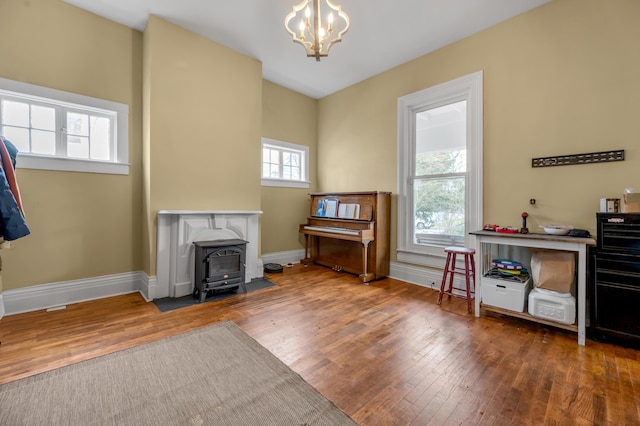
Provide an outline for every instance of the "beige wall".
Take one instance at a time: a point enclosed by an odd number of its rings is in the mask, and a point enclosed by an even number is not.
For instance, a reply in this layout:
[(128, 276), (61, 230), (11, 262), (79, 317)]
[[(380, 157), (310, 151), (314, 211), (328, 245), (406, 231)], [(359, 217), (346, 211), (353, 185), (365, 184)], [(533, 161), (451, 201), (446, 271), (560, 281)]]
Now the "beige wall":
[[(155, 224), (158, 210), (260, 210), (260, 188), (261, 84), (261, 63), (159, 18), (152, 16), (145, 31), (145, 75), (148, 79), (145, 94), (150, 114), (145, 129), (145, 157), (149, 171), (149, 204), (150, 212), (149, 223)], [(155, 251), (151, 253), (150, 275), (155, 275)]]
[[(640, 93), (640, 57), (638, 53), (640, 2), (633, 0), (555, 0), (546, 5), (318, 101), (261, 80), (260, 63), (155, 17), (144, 35), (56, 0), (0, 1), (0, 77), (31, 83), (124, 103), (130, 106), (130, 176), (121, 176), (18, 169), (18, 177), (32, 235), (14, 242), (12, 250), (2, 250), (4, 290), (40, 284), (140, 270), (155, 275), (155, 219), (159, 209), (236, 209), (261, 210), (262, 254), (302, 248), (297, 226), (307, 217), (307, 191), (397, 190), (397, 97), (480, 70), (484, 70), (484, 221), (518, 226), (522, 210), (531, 214), (530, 227), (552, 221), (594, 230), (598, 198), (615, 196), (631, 185), (640, 191), (636, 170), (640, 164), (636, 139), (640, 131), (636, 94)], [(311, 146), (312, 186), (309, 190), (260, 188), (260, 136)], [(625, 148), (627, 160), (617, 163), (531, 169), (531, 158)], [(216, 186), (229, 172), (240, 179), (228, 188)], [(395, 196), (392, 214), (392, 259), (396, 242)], [(535, 207), (528, 204), (530, 197), (539, 200)]]
[(0, 0), (0, 77), (122, 103), (129, 105), (129, 132), (131, 171), (129, 176), (18, 169), (17, 174), (28, 224), (33, 234), (13, 242), (11, 250), (2, 250), (4, 291), (39, 284), (141, 270), (141, 166), (141, 33), (55, 0), (10, 1)]
[[(372, 189), (397, 192), (397, 101), (398, 97), (480, 70), (484, 72), (484, 223), (519, 226), (523, 210), (530, 214), (529, 227), (536, 232), (543, 223), (569, 224), (595, 232), (595, 214), (599, 206), (599, 198), (617, 196), (630, 185), (640, 192), (640, 150), (637, 142), (640, 126), (637, 96), (640, 91), (640, 60), (638, 41), (640, 37), (640, 2), (632, 0), (554, 0), (548, 4), (444, 48), (322, 99), (319, 104), (319, 130), (318, 153), (319, 189), (325, 191)], [(625, 162), (539, 168), (531, 168), (531, 158), (602, 151), (625, 149)], [(392, 224), (392, 259), (396, 259), (397, 232), (394, 218)], [(537, 200), (535, 207), (529, 204), (530, 197)]]
[(311, 183), (310, 189), (271, 187), (262, 187), (261, 196), (262, 215), (261, 220), (261, 228), (262, 238), (261, 243), (262, 253), (273, 253), (304, 248), (304, 241), (300, 236), (297, 225), (305, 222), (309, 212), (309, 198), (307, 194), (315, 191), (317, 180), (316, 166), (317, 150), (317, 100), (305, 96), (270, 82), (263, 80), (262, 91), (262, 136), (273, 139), (309, 147), (310, 165), (309, 175)]
[[(151, 17), (148, 28), (143, 34), (56, 0), (38, 0), (30, 2), (8, 2), (0, 0), (0, 38), (11, 42), (0, 43), (0, 77), (26, 82), (124, 103), (130, 107), (130, 149), (131, 175), (125, 176), (19, 169), (18, 173), (27, 219), (32, 235), (14, 242), (12, 250), (3, 250), (4, 265), (3, 278), (5, 290), (55, 282), (142, 270), (151, 276), (155, 275), (157, 211), (163, 209), (261, 210), (260, 161), (260, 142), (262, 123), (262, 90), (261, 63), (156, 17)], [(315, 110), (310, 121), (315, 124)]]

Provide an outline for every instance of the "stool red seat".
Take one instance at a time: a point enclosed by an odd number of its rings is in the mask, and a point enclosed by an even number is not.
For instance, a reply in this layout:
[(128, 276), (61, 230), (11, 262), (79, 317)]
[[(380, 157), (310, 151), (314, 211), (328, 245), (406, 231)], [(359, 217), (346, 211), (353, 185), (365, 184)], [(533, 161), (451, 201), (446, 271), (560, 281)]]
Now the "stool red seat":
[[(440, 305), (444, 295), (466, 298), (467, 302), (467, 309), (470, 314), (472, 310), (471, 300), (475, 294), (475, 262), (474, 260), (475, 250), (470, 248), (452, 246), (444, 249), (447, 254), (443, 276), (437, 303)], [(465, 276), (465, 289), (455, 288), (453, 284), (455, 274), (459, 274)], [(464, 268), (460, 268), (456, 267), (456, 259), (458, 254), (464, 256)], [(453, 290), (460, 290), (464, 291), (464, 295), (454, 293)], [(473, 290), (471, 290), (471, 281), (473, 281)]]

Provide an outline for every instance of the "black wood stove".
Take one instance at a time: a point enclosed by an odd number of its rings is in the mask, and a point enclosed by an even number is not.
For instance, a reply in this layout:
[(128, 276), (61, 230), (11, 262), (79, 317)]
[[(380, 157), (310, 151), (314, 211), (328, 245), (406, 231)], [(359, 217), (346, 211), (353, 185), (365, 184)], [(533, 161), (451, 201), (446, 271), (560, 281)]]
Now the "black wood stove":
[(239, 288), (246, 293), (245, 280), (246, 258), (246, 241), (238, 239), (225, 239), (210, 241), (199, 241), (192, 243), (195, 245), (194, 286), (193, 293), (194, 297), (199, 297), (199, 301), (203, 302), (209, 292), (217, 292), (237, 290)]

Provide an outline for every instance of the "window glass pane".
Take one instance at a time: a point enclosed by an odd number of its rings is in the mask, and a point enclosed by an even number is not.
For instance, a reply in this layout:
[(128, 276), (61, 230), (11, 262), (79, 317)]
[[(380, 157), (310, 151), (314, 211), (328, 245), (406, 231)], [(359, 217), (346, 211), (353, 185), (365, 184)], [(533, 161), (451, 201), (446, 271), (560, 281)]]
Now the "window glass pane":
[(67, 133), (71, 135), (85, 136), (89, 136), (89, 116), (86, 114), (81, 114), (69, 112), (67, 115)]
[(416, 176), (422, 176), (464, 172), (466, 167), (466, 150), (447, 150), (449, 151), (427, 152), (420, 153), (416, 157)]
[(56, 141), (54, 132), (37, 130), (32, 130), (31, 137), (32, 135), (32, 153), (46, 155), (56, 155)]
[(466, 101), (461, 101), (417, 113), (415, 117), (415, 170), (415, 174), (419, 176), (448, 173), (457, 173), (466, 171)]
[(25, 127), (29, 127), (29, 104), (25, 103), (6, 100), (4, 100), (2, 104), (2, 118), (3, 124), (8, 125), (18, 126)]
[(422, 179), (416, 180), (414, 185), (415, 217), (414, 233), (418, 244), (425, 243), (429, 238), (425, 237), (421, 239), (420, 234), (464, 237), (465, 215), (465, 179), (463, 175), (454, 177), (433, 179)]
[(71, 136), (67, 136), (67, 156), (74, 158), (89, 158), (89, 137)]
[(295, 152), (287, 151), (282, 151), (283, 173), (282, 178), (286, 179), (295, 180), (300, 180), (300, 170), (299, 166), (300, 162), (300, 154)]
[(2, 132), (3, 136), (15, 145), (17, 149), (21, 152), (30, 152), (30, 139), (29, 130), (27, 129), (8, 126), (3, 126)]
[(300, 155), (296, 153), (290, 153), (290, 157), (289, 162), (290, 160), (290, 165), (295, 167), (299, 167), (300, 163)]
[(40, 106), (38, 105), (33, 105), (31, 109), (31, 124), (32, 128), (51, 131), (55, 131), (55, 109), (53, 108)]
[(110, 158), (110, 122), (111, 120), (105, 117), (101, 117), (91, 116), (90, 137), (90, 143), (91, 159), (108, 161)]
[(292, 151), (275, 147), (263, 147), (263, 177), (267, 177), (291, 180), (302, 180), (301, 173), (302, 154), (297, 151)]

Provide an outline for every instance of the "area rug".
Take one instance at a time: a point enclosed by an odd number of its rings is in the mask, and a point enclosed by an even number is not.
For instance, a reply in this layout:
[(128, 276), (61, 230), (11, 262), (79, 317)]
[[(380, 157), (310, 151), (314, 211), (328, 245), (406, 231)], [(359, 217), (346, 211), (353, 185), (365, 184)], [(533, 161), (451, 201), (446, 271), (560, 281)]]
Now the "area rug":
[[(165, 312), (190, 306), (199, 304), (199, 298), (189, 295), (181, 297), (175, 298), (169, 297), (157, 299), (154, 299), (153, 302), (161, 312)], [(248, 293), (253, 291), (275, 286), (275, 284), (264, 278), (255, 278), (245, 285)], [(208, 295), (203, 303), (221, 300), (234, 296), (238, 294), (242, 294), (240, 289), (223, 292), (212, 292)]]
[(227, 321), (37, 375), (0, 386), (0, 425), (189, 425), (357, 425), (353, 420), (232, 322)]

